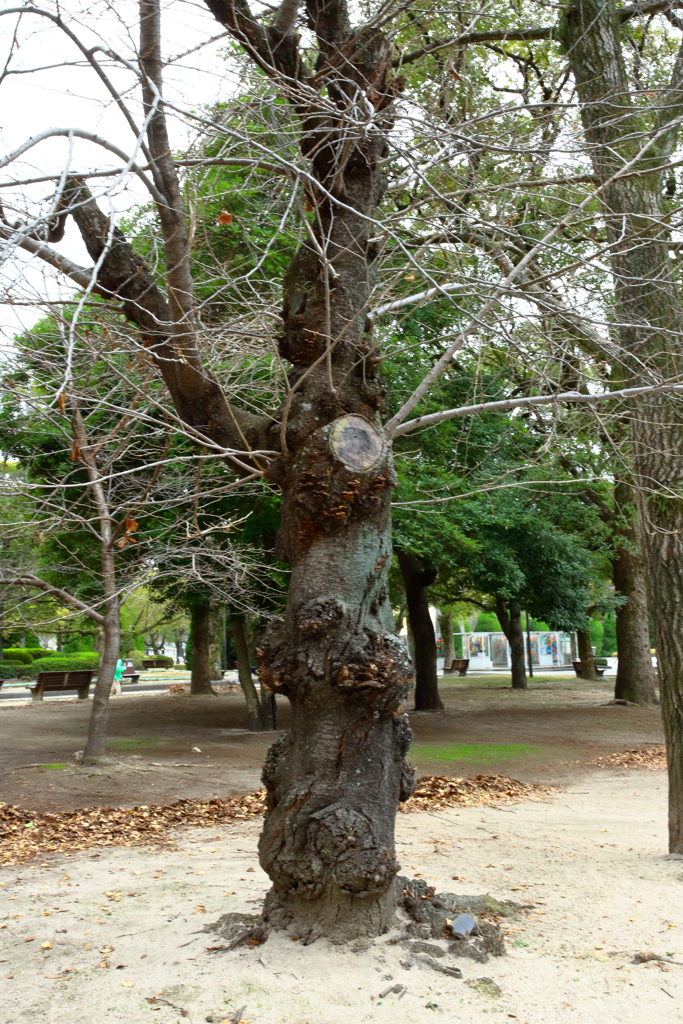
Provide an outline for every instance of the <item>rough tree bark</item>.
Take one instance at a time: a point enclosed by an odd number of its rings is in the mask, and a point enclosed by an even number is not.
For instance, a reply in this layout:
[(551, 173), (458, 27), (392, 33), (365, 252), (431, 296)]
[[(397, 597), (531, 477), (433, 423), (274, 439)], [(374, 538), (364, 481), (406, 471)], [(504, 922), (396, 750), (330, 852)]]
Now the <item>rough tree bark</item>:
[(598, 675), (594, 658), (590, 633), (588, 630), (577, 630), (577, 639), (579, 659), (581, 663), (581, 678), (589, 680), (598, 680)]
[(415, 698), (415, 710), (424, 711), (443, 710), (443, 704), (439, 694), (436, 661), (437, 652), (435, 632), (429, 610), (429, 603), (425, 588), (433, 584), (437, 574), (436, 569), (426, 565), (422, 559), (402, 549), (396, 549), (405, 587), (409, 622), (414, 644)]
[(526, 665), (525, 638), (522, 623), (522, 610), (519, 602), (506, 599), (496, 594), (496, 613), (502, 629), (510, 645), (511, 661), (511, 684), (513, 689), (528, 689)]
[(637, 533), (633, 489), (627, 482), (619, 479), (615, 485), (615, 501), (618, 518), (615, 530), (617, 543), (612, 561), (614, 588), (628, 600), (616, 610), (616, 630), (618, 663), (614, 698), (645, 705), (657, 703), (657, 675), (651, 659), (645, 574), (642, 551)]
[(197, 695), (215, 695), (212, 685), (212, 612), (210, 600), (198, 598), (192, 601), (190, 612), (191, 668), (191, 693)]
[[(611, 249), (611, 262), (615, 285), (615, 314), (623, 356), (623, 376), (634, 384), (682, 378), (683, 350), (671, 340), (683, 336), (683, 310), (669, 255), (669, 228), (663, 205), (663, 170), (676, 144), (683, 105), (683, 46), (676, 57), (669, 85), (659, 96), (653, 131), (631, 94), (614, 5), (603, 0), (580, 0), (566, 9), (560, 29), (577, 87), (588, 150), (597, 180), (603, 185), (601, 200)], [(669, 775), (669, 850), (683, 853), (683, 508), (679, 496), (683, 488), (683, 412), (679, 401), (660, 393), (646, 396), (632, 404), (633, 461), (641, 531), (653, 614)], [(619, 171), (628, 164), (630, 175), (618, 178)]]

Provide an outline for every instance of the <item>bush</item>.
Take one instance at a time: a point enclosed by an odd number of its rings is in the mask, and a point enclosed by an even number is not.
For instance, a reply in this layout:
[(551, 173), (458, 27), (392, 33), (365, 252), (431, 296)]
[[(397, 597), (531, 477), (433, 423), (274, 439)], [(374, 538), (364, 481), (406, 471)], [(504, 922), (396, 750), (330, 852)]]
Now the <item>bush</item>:
[(72, 655), (55, 654), (51, 657), (40, 658), (33, 662), (31, 667), (34, 673), (45, 672), (69, 671), (87, 669), (97, 670), (99, 659), (98, 652), (80, 652)]
[(33, 660), (33, 655), (27, 649), (17, 648), (6, 648), (4, 651), (4, 660), (30, 665)]
[(32, 665), (28, 665), (21, 663), (2, 660), (0, 663), (0, 680), (19, 679), (24, 679), (28, 680), (36, 678), (36, 673)]
[(34, 660), (40, 657), (50, 657), (59, 655), (59, 652), (51, 649), (38, 647), (30, 647), (25, 649), (31, 655)]
[(478, 617), (475, 627), (475, 632), (501, 632), (501, 627), (497, 615), (492, 612), (481, 612)]
[(0, 679), (16, 679), (29, 680), (36, 679), (40, 672), (53, 672), (84, 670), (91, 670), (96, 671), (98, 667), (98, 656), (96, 652), (82, 652), (76, 655), (59, 655), (48, 658), (41, 658), (29, 664), (14, 662), (7, 660), (0, 662)]

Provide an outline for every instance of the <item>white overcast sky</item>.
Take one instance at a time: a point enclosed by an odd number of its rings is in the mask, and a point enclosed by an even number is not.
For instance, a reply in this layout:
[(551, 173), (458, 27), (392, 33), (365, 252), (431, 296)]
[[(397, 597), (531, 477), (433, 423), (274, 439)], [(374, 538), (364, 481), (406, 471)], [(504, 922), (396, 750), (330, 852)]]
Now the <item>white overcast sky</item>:
[[(67, 36), (52, 21), (28, 11), (20, 15), (9, 13), (0, 17), (0, 68), (8, 71), (0, 85), (0, 159), (47, 128), (79, 128), (97, 133), (130, 154), (136, 139), (105, 87)], [(169, 64), (165, 72), (165, 98), (191, 110), (233, 92), (235, 81), (220, 54), (227, 44), (225, 37)], [(129, 0), (113, 5), (100, 0), (88, 5), (70, 0), (59, 6), (64, 21), (87, 47), (99, 45), (135, 62), (138, 30), (138, 4)], [(173, 58), (221, 33), (222, 29), (203, 4), (175, 0), (163, 6), (163, 44), (166, 57)], [(0, 183), (60, 172), (69, 153), (69, 140), (65, 138), (43, 141), (0, 172)], [(35, 204), (46, 200), (55, 189), (48, 182), (19, 190), (0, 187), (0, 197), (10, 222), (36, 212)], [(46, 285), (41, 269), (14, 255), (2, 268), (4, 287), (11, 281), (23, 284), (29, 302), (32, 289), (43, 295)], [(120, 160), (86, 140), (74, 140), (71, 164), (73, 171), (89, 171), (120, 166)], [(139, 89), (131, 72), (114, 66), (99, 53), (108, 75), (118, 88), (130, 90), (125, 97), (137, 121), (141, 122)], [(41, 314), (32, 305), (12, 308), (0, 302), (0, 327), (9, 338), (22, 326), (29, 326)], [(129, 175), (111, 194), (115, 211), (122, 212), (149, 198), (139, 180)], [(90, 263), (73, 223), (69, 220), (66, 237), (57, 248), (83, 266)], [(179, 118), (168, 119), (174, 148), (183, 146), (191, 140), (191, 129)], [(49, 2), (39, 7), (55, 13), (58, 5)], [(101, 178), (97, 190), (107, 188)], [(5, 4), (0, 10), (10, 10), (13, 5)]]

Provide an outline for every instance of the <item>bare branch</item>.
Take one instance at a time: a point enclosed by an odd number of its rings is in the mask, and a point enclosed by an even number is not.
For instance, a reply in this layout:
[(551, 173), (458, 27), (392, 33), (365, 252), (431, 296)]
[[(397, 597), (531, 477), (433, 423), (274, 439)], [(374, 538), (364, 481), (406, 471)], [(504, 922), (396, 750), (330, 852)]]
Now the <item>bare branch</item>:
[(404, 423), (388, 434), (393, 438), (422, 427), (432, 426), (453, 419), (473, 415), (484, 412), (507, 411), (520, 408), (525, 408), (563, 403), (575, 403), (594, 404), (613, 399), (628, 399), (648, 394), (665, 393), (675, 393), (683, 390), (683, 384), (662, 384), (595, 393), (584, 393), (573, 391), (549, 395), (542, 395), (480, 403), (442, 411), (422, 416)]
[(81, 612), (100, 625), (104, 624), (104, 616), (79, 599), (60, 588), (51, 585), (30, 574), (24, 574), (20, 576), (0, 578), (0, 586), (14, 587), (20, 586), (37, 588)]

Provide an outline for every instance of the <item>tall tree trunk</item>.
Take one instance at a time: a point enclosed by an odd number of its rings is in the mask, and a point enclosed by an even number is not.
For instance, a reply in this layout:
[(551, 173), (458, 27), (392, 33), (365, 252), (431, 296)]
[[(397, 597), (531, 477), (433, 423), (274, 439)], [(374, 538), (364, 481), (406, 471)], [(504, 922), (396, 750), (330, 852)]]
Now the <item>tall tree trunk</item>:
[(102, 578), (102, 588), (105, 599), (103, 631), (103, 650), (99, 659), (98, 676), (94, 691), (87, 739), (84, 751), (84, 764), (95, 764), (106, 755), (106, 747), (109, 703), (116, 667), (120, 652), (120, 613), (115, 565), (113, 529), (105, 494), (99, 479), (99, 474), (95, 461), (87, 451), (87, 442), (80, 415), (75, 415), (76, 428), (75, 435), (81, 447), (82, 458), (89, 473), (91, 488), (98, 514), (100, 529), (100, 558)]
[(256, 687), (252, 679), (249, 650), (243, 616), (239, 615), (231, 615), (231, 624), (237, 657), (238, 677), (246, 700), (248, 715), (248, 728), (253, 731), (260, 731), (263, 727), (263, 718), (261, 705)]
[(377, 371), (381, 362), (368, 313), (380, 249), (375, 236), (375, 214), (386, 188), (384, 168), (401, 79), (390, 80), (394, 48), (376, 23), (361, 33), (354, 32), (345, 3), (311, 0), (306, 11), (319, 48), (317, 83), (303, 67), (296, 30), (297, 3), (283, 4), (271, 26), (253, 19), (247, 4), (207, 0), (209, 8), (266, 73), (283, 77), (301, 126), (299, 145), (310, 169), (305, 186), (314, 213), (301, 246), (284, 276), (280, 356), (290, 363), (289, 388), (279, 422), (230, 408), (220, 387), (202, 365), (193, 330), (194, 308), (182, 197), (163, 121), (163, 104), (151, 115), (161, 87), (159, 6), (156, 0), (143, 0), (140, 49), (144, 100), (151, 117), (148, 139), (156, 183), (166, 197), (157, 206), (164, 234), (169, 302), (119, 232), (112, 246), (108, 222), (80, 182), (68, 198), (92, 258), (99, 260), (98, 285), (123, 297), (125, 314), (140, 327), (182, 419), (231, 450), (279, 451), (265, 466), (256, 454), (252, 460), (282, 492), (282, 521), (277, 550), (292, 568), (284, 618), (266, 631), (258, 657), (261, 684), (290, 698), (292, 729), (272, 746), (263, 775), (269, 797), (260, 847), (261, 863), (273, 882), (263, 913), (267, 923), (292, 927), (306, 941), (324, 934), (337, 941), (381, 933), (394, 924), (397, 894), (394, 829), (397, 806), (412, 791), (412, 772), (405, 759), (411, 735), (403, 704), (412, 675), (404, 647), (394, 632), (388, 593), (388, 569), (391, 558), (390, 492), (395, 480), (391, 449), (383, 432), (380, 413), (386, 389)]
[(175, 639), (176, 655), (176, 662), (179, 664), (183, 663), (184, 660), (183, 645), (182, 637), (178, 634)]
[(656, 691), (657, 679), (650, 652), (647, 597), (642, 552), (636, 530), (634, 497), (632, 488), (626, 481), (618, 480), (615, 486), (615, 501), (618, 518), (616, 532), (617, 543), (612, 561), (614, 586), (617, 593), (629, 599), (616, 610), (616, 630), (618, 663), (614, 698), (648, 706), (658, 702)]
[[(683, 311), (669, 253), (668, 217), (663, 208), (663, 171), (676, 145), (683, 106), (683, 63), (680, 52), (674, 64), (670, 82), (659, 98), (656, 133), (641, 118), (640, 105), (631, 96), (614, 5), (600, 0), (579, 0), (566, 10), (561, 31), (576, 82), (587, 144), (596, 177), (603, 186), (601, 198), (612, 255), (611, 260), (615, 286), (615, 318), (623, 354), (623, 379), (634, 385), (683, 378), (683, 352), (677, 340), (683, 335)], [(669, 775), (669, 843), (671, 852), (683, 853), (683, 510), (679, 496), (683, 491), (683, 412), (676, 398), (660, 393), (640, 397), (631, 403), (634, 474), (643, 547), (654, 624)], [(614, 177), (627, 164), (629, 176)], [(646, 153), (640, 153), (647, 137), (651, 141)]]
[(505, 599), (496, 594), (496, 613), (502, 629), (510, 645), (511, 663), (511, 684), (513, 689), (528, 689), (526, 666), (525, 640), (522, 622), (522, 611), (519, 602)]
[(397, 549), (397, 554), (405, 586), (408, 614), (414, 645), (415, 691), (415, 710), (443, 710), (443, 705), (439, 694), (436, 664), (437, 647), (433, 624), (429, 611), (429, 603), (425, 588), (434, 583), (437, 573), (435, 569), (425, 565), (422, 559), (403, 549)]
[(210, 666), (211, 680), (220, 681), (223, 677), (222, 658), (221, 649), (224, 626), (223, 617), (223, 611), (222, 607), (212, 605), (210, 623), (209, 650), (209, 662)]
[[(366, 332), (366, 308), (376, 271), (376, 250), (370, 240), (371, 218), (385, 188), (380, 163), (386, 147), (382, 132), (359, 135), (351, 145), (336, 134), (336, 121), (310, 118), (302, 146), (325, 190), (344, 191), (344, 205), (334, 206), (314, 189), (316, 242), (303, 244), (285, 276), (281, 354), (292, 363), (291, 380), (299, 386), (291, 398), (290, 415), (280, 432), (285, 454), (270, 464), (268, 478), (281, 486), (283, 500), (278, 552), (292, 564), (285, 616), (266, 631), (258, 654), (262, 686), (287, 695), (291, 704), (291, 730), (270, 749), (264, 775), (268, 795), (267, 812), (259, 848), (262, 865), (274, 883), (264, 907), (265, 920), (276, 926), (288, 926), (307, 941), (324, 934), (338, 942), (383, 932), (394, 924), (397, 896), (394, 832), (397, 803), (412, 792), (412, 771), (405, 760), (411, 734), (403, 704), (412, 675), (404, 646), (394, 631), (388, 591), (388, 571), (392, 555), (390, 503), (394, 473), (391, 449), (383, 435), (379, 413), (383, 398), (373, 340)], [(364, 41), (363, 68), (357, 83), (362, 92), (389, 68), (391, 52), (379, 34)]]
[(598, 680), (598, 676), (596, 668), (595, 659), (593, 653), (590, 632), (587, 630), (576, 630), (577, 638), (579, 659), (581, 663), (581, 675), (583, 679), (590, 680)]
[(212, 608), (209, 600), (201, 599), (195, 599), (192, 603), (190, 611), (191, 667), (191, 693), (198, 695), (215, 695), (212, 685), (212, 654), (211, 650), (212, 630)]
[(441, 615), (440, 623), (443, 646), (444, 670), (449, 669), (455, 657), (454, 640), (453, 636), (454, 632), (453, 615), (449, 612)]

